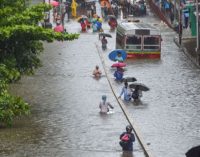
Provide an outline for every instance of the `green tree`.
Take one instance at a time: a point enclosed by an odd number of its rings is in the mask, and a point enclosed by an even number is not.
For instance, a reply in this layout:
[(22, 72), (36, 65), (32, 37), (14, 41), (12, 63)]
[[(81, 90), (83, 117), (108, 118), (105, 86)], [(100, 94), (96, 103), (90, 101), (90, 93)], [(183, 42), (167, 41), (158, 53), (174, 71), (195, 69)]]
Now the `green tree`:
[(45, 16), (44, 12), (50, 11), (51, 6), (47, 4), (43, 3), (30, 7), (26, 7), (26, 0), (0, 0), (0, 64), (0, 122), (11, 126), (14, 117), (29, 113), (29, 105), (22, 100), (21, 98), (12, 96), (9, 93), (7, 89), (7, 84), (11, 82), (15, 81), (19, 79), (21, 74), (33, 74), (35, 69), (41, 66), (41, 62), (39, 58), (39, 54), (43, 51), (43, 41), (52, 42), (55, 40), (62, 41), (70, 41), (78, 38), (80, 34), (59, 33), (55, 32), (51, 29), (46, 29), (39, 26), (38, 24)]
[(38, 24), (44, 17), (44, 12), (48, 11), (52, 8), (50, 5), (43, 3), (27, 8), (25, 6), (25, 0), (17, 0), (15, 1), (11, 0), (5, 1), (7, 0), (0, 0), (0, 18), (1, 16), (0, 25), (0, 62), (4, 63), (3, 62), (8, 59), (12, 58), (13, 61), (17, 64), (15, 65), (21, 73), (33, 73), (35, 68), (38, 68), (40, 65), (40, 61), (38, 55), (42, 52), (43, 48), (42, 41), (52, 42), (55, 40), (61, 41), (68, 40), (73, 40), (78, 38), (79, 34), (69, 34), (65, 33), (65, 34), (54, 32), (53, 30), (40, 27)]

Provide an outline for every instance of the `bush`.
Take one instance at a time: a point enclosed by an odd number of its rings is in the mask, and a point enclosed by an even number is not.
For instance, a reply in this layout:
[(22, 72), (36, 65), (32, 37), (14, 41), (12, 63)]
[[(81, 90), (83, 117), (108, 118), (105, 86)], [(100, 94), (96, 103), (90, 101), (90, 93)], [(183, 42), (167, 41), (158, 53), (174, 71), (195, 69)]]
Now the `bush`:
[(8, 85), (7, 85), (6, 81), (0, 80), (0, 123), (4, 124), (8, 126), (11, 126), (14, 118), (23, 115), (28, 115), (30, 111), (30, 108), (28, 104), (23, 101), (20, 97), (11, 96), (8, 92), (7, 89)]

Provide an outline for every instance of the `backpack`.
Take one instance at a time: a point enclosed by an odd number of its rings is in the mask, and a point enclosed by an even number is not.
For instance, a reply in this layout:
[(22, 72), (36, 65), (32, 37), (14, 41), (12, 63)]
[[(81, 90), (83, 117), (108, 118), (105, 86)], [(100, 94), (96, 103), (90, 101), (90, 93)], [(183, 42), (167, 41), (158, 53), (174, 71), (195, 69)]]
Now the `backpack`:
[(125, 133), (121, 138), (121, 141), (119, 143), (122, 148), (128, 147), (127, 146), (128, 142), (130, 138), (128, 134)]
[(128, 134), (124, 134), (121, 139), (122, 141), (127, 142), (129, 141), (129, 135)]

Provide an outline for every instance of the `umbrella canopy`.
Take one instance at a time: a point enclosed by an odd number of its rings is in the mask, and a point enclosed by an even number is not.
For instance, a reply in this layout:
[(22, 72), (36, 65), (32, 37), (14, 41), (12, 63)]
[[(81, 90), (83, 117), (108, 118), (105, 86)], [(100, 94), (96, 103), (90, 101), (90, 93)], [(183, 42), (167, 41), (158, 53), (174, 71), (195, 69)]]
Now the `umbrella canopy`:
[(59, 2), (56, 1), (52, 1), (50, 4), (55, 7), (59, 6)]
[(85, 15), (81, 15), (82, 18), (86, 19), (89, 18)]
[(119, 49), (115, 49), (117, 50), (114, 50), (108, 54), (110, 55), (108, 56), (110, 60), (115, 61), (117, 56), (119, 55), (117, 54), (121, 54), (121, 56), (123, 59), (124, 61), (127, 57), (127, 55), (126, 51)]
[(127, 65), (125, 63), (117, 62), (119, 63), (115, 63), (110, 67), (125, 67)]
[(138, 80), (134, 77), (126, 77), (125, 79), (124, 77), (122, 81), (125, 82), (134, 82)]
[(186, 153), (186, 157), (200, 157), (200, 146), (195, 146), (197, 147), (194, 147), (187, 151), (189, 152)]
[(134, 88), (138, 87), (140, 89), (138, 90), (145, 91), (149, 91), (150, 89), (145, 85), (141, 83), (133, 83), (129, 85), (130, 88)]
[(61, 25), (59, 25), (55, 27), (54, 30), (56, 32), (63, 32), (64, 31), (64, 27)]
[(108, 15), (107, 17), (110, 19), (116, 19), (116, 16), (114, 15)]
[(112, 38), (111, 34), (105, 33), (100, 33), (99, 36), (103, 36)]

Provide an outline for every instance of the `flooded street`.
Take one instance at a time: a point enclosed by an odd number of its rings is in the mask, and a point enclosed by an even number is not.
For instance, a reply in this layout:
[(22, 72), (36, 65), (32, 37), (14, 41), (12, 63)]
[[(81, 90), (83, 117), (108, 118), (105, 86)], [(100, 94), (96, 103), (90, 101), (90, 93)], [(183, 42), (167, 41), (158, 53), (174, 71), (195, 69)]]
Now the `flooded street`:
[[(121, 156), (121, 149), (119, 145), (119, 135), (125, 130), (125, 126), (128, 124), (121, 110), (113, 96), (107, 82), (106, 77), (104, 77), (98, 81), (93, 78), (91, 74), (96, 64), (100, 64), (100, 60), (96, 51), (96, 47), (94, 43), (88, 45), (88, 41), (98, 41), (98, 34), (81, 34), (80, 39), (70, 42), (57, 42), (50, 44), (45, 44), (45, 51), (42, 56), (43, 64), (44, 66), (38, 70), (34, 76), (26, 77), (22, 79), (19, 83), (12, 86), (12, 89), (14, 93), (23, 97), (32, 105), (32, 114), (27, 121), (19, 123), (12, 129), (1, 129), (1, 155), (6, 156), (68, 156), (72, 157), (83, 156), (107, 156), (112, 157)], [(99, 103), (103, 94), (107, 95), (109, 101), (111, 102), (115, 109), (113, 114), (103, 116), (99, 114)], [(144, 157), (143, 152), (136, 141), (134, 155)], [(76, 28), (77, 23), (72, 22), (71, 25), (75, 25), (74, 29), (77, 31)]]
[[(111, 90), (105, 76), (99, 80), (95, 80), (91, 75), (95, 65), (99, 65), (103, 72), (101, 61), (98, 54), (98, 50), (101, 50), (98, 38), (98, 34), (90, 32), (88, 33), (81, 33), (79, 39), (69, 42), (55, 42), (49, 44), (45, 43), (45, 50), (41, 57), (43, 65), (33, 76), (26, 76), (16, 84), (11, 86), (12, 92), (16, 95), (22, 96), (31, 106), (31, 115), (22, 119), (17, 120), (16, 124), (11, 128), (2, 128), (0, 131), (0, 156), (11, 157), (19, 157), (23, 156), (32, 157), (38, 156), (45, 157), (60, 157), (64, 156), (69, 157), (123, 157), (121, 149), (119, 145), (119, 136), (125, 129), (125, 127), (128, 123)], [(141, 131), (145, 141), (155, 157), (184, 157), (184, 153), (191, 147), (200, 144), (200, 109), (199, 105), (200, 99), (200, 69), (196, 68), (192, 62), (177, 48), (173, 41), (175, 33), (160, 23), (151, 13), (148, 17), (140, 20), (152, 23), (158, 24), (162, 34), (162, 51), (161, 60), (128, 60), (126, 69), (125, 76), (135, 76), (139, 82), (143, 83), (149, 87), (151, 91), (143, 92), (142, 102), (138, 104), (130, 103), (126, 105), (132, 117), (137, 123)], [(123, 85), (115, 82), (113, 76), (114, 70), (110, 68), (112, 62), (108, 60), (107, 54), (115, 48), (115, 33), (111, 33), (113, 37), (108, 39), (108, 50), (105, 52), (100, 51), (103, 55), (109, 76), (112, 80), (114, 89), (119, 95)], [(114, 107), (114, 113), (109, 115), (100, 115), (98, 106), (102, 95), (106, 94), (108, 100)], [(71, 21), (66, 25), (68, 32), (80, 32), (80, 25), (75, 21)], [(134, 146), (134, 157), (144, 157), (142, 149), (136, 139)], [(106, 23), (103, 24), (104, 31), (108, 33), (108, 27)]]

